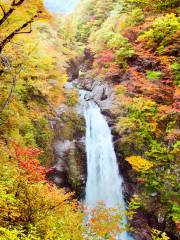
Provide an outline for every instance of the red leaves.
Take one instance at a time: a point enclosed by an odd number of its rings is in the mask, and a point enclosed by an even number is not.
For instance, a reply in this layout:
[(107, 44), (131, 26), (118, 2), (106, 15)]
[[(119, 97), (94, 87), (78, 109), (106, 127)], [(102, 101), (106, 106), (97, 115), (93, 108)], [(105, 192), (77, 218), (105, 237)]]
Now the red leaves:
[(96, 16), (91, 16), (90, 20), (93, 21), (97, 20), (96, 19)]
[(178, 221), (175, 222), (175, 223), (177, 231), (180, 231), (180, 222)]
[(161, 81), (151, 82), (148, 80), (146, 78), (145, 74), (136, 70), (135, 67), (130, 67), (129, 69), (130, 75), (130, 79), (131, 81), (127, 83), (127, 87), (130, 93), (132, 93), (136, 96), (146, 96), (150, 98), (158, 103), (163, 103), (170, 104), (173, 102), (173, 98), (174, 88), (171, 86), (166, 85)]
[(37, 148), (20, 146), (16, 144), (14, 144), (13, 143), (16, 156), (16, 159), (18, 163), (20, 168), (22, 171), (24, 176), (30, 181), (34, 182), (38, 182), (45, 181), (46, 169), (40, 165), (40, 163), (38, 159), (36, 159), (42, 152), (41, 150)]
[(98, 58), (94, 61), (94, 65), (98, 67), (98, 74), (103, 74), (107, 76), (108, 77), (114, 76), (118, 76), (120, 74), (120, 70), (119, 65), (115, 63), (115, 56), (113, 51), (111, 50), (105, 50), (100, 53)]
[(115, 57), (113, 51), (109, 50), (105, 50), (101, 52), (99, 56), (95, 61), (94, 63), (96, 64), (100, 64), (102, 65), (106, 63), (110, 63), (113, 62)]

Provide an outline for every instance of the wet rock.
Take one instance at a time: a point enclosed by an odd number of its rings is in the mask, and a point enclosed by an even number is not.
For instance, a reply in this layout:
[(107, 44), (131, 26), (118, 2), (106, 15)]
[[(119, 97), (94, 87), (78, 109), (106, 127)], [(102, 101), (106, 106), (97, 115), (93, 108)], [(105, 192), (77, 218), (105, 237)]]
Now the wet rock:
[(67, 72), (69, 81), (73, 81), (75, 79), (79, 77), (79, 65), (78, 60), (70, 60), (68, 65)]
[(112, 111), (113, 103), (115, 98), (114, 94), (112, 90), (112, 86), (108, 83), (104, 81), (102, 81), (102, 79), (95, 78), (95, 79), (91, 77), (84, 77), (86, 78), (75, 80), (75, 81), (74, 85), (78, 88), (87, 91), (85, 98), (87, 101), (90, 100), (94, 101), (100, 108), (103, 113), (108, 116), (112, 116)]
[(74, 88), (73, 83), (74, 82), (67, 82), (66, 84), (65, 82), (64, 89), (73, 89)]
[(86, 48), (85, 47), (84, 54), (84, 58), (81, 60), (80, 69), (82, 72), (86, 72), (90, 69), (92, 68), (94, 59), (94, 55), (96, 55), (90, 50), (92, 49)]
[(133, 237), (137, 240), (149, 240), (153, 239), (151, 237), (151, 227), (149, 225), (148, 219), (148, 215), (145, 213), (144, 213), (142, 209), (139, 209), (135, 215), (134, 214), (133, 221)]
[(84, 193), (85, 184), (86, 180), (86, 162), (84, 138), (85, 134), (85, 121), (82, 115), (78, 114), (78, 105), (73, 107), (69, 107), (63, 103), (57, 110), (58, 117), (53, 121), (53, 125), (55, 136), (53, 145), (54, 153), (54, 165), (47, 175), (50, 179), (60, 187), (64, 187), (71, 190), (71, 191), (75, 191), (77, 199), (78, 198), (82, 197)]
[(74, 81), (74, 85), (79, 89), (82, 89), (88, 91), (92, 91), (94, 84), (95, 80), (92, 78), (88, 76), (87, 76), (80, 78)]

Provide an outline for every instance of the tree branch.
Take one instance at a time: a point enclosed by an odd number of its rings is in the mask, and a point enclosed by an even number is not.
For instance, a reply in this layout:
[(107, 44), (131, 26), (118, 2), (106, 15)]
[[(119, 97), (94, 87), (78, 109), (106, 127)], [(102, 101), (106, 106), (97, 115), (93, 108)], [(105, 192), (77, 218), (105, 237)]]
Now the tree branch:
[(4, 15), (6, 14), (6, 13), (2, 5), (0, 5), (1, 8)]
[(22, 34), (31, 33), (32, 31), (32, 24), (30, 22), (30, 27), (29, 31), (19, 32), (15, 34)]
[(13, 12), (15, 10), (15, 6), (16, 7), (22, 4), (25, 0), (19, 0), (16, 4), (15, 0), (14, 0), (11, 5), (10, 9), (6, 12), (5, 11), (1, 5), (1, 9), (2, 9), (4, 14), (2, 18), (0, 20), (0, 25), (2, 25)]
[(0, 25), (2, 25), (12, 13), (13, 13), (14, 9), (12, 6), (7, 12), (5, 12), (3, 16), (0, 20)]
[(16, 1), (14, 0), (12, 4), (12, 6), (18, 6), (22, 4), (25, 0), (19, 0), (16, 4)]
[[(0, 112), (1, 114), (8, 105), (10, 101), (14, 91), (16, 85), (17, 75), (18, 74), (21, 72), (21, 68), (18, 73), (16, 71), (15, 75), (12, 76), (12, 83), (10, 91), (8, 96), (0, 108)], [(12, 70), (11, 66), (8, 60), (6, 58), (6, 60), (8, 63), (8, 68), (11, 72)]]
[(0, 43), (0, 53), (1, 53), (6, 44), (10, 42), (14, 37), (16, 35), (22, 33), (29, 33), (33, 30), (29, 29), (31, 30), (27, 32), (21, 32), (21, 30), (23, 30), (25, 28), (34, 21), (34, 19), (39, 15), (34, 15), (36, 16), (33, 16), (30, 20), (25, 23), (20, 27), (14, 31), (8, 36)]

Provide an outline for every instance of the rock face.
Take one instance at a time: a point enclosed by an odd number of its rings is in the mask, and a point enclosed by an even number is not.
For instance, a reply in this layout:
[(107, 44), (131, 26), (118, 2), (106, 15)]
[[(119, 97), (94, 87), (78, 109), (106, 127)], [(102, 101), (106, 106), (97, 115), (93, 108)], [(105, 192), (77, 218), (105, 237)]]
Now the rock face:
[(81, 79), (76, 80), (74, 84), (78, 89), (82, 89), (87, 91), (85, 98), (88, 102), (88, 100), (93, 100), (99, 106), (102, 111), (102, 112), (107, 113), (112, 110), (113, 103), (114, 99), (114, 94), (113, 92), (110, 84), (100, 79), (87, 78), (83, 79), (79, 78)]
[[(49, 178), (59, 186), (67, 188), (67, 190), (75, 191), (77, 197), (83, 197), (85, 184), (86, 180), (86, 165), (85, 146), (84, 142), (85, 128), (85, 122), (80, 110), (81, 110), (78, 104), (74, 106), (68, 106), (63, 103), (56, 111), (58, 116), (53, 122), (53, 126), (55, 134), (54, 143), (53, 141), (54, 154), (55, 162), (53, 167), (48, 174)], [(67, 88), (70, 88), (69, 84)]]

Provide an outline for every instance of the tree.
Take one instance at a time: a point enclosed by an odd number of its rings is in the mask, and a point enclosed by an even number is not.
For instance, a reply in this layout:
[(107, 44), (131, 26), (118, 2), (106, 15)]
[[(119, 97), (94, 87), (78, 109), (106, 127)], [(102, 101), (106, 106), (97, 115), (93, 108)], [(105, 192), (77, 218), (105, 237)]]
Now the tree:
[(116, 239), (118, 235), (124, 231), (127, 231), (126, 226), (123, 226), (123, 218), (125, 218), (125, 213), (120, 210), (121, 209), (115, 208), (107, 208), (103, 202), (100, 202), (95, 208), (87, 210), (87, 222), (86, 226), (87, 230), (87, 240), (90, 239), (105, 239), (114, 240)]
[[(1, 10), (2, 10), (0, 22), (0, 29), (1, 27), (0, 36), (1, 41), (0, 44), (0, 53), (1, 53), (5, 46), (18, 34), (31, 33), (32, 30), (31, 25), (33, 23), (36, 18), (43, 16), (44, 10), (42, 1), (25, 0), (21, 0), (17, 1), (14, 0), (10, 3), (6, 1), (1, 1), (0, 4)], [(10, 29), (8, 28), (11, 24), (12, 27)], [(29, 26), (29, 30), (27, 30), (28, 25)]]
[[(15, 239), (68, 239), (79, 240), (83, 239), (84, 229), (82, 223), (84, 214), (81, 211), (81, 209), (77, 202), (73, 197), (73, 193), (67, 193), (62, 189), (57, 189), (57, 187), (50, 184), (44, 179), (45, 176), (42, 172), (43, 167), (41, 167), (37, 158), (34, 162), (33, 158), (41, 153), (40, 149), (29, 147), (24, 147), (13, 144), (13, 147), (10, 147), (11, 157), (10, 164), (7, 159), (1, 157), (0, 166), (0, 222), (1, 220), (0, 235), (1, 240), (11, 236)], [(1, 149), (7, 150), (2, 145)], [(34, 167), (30, 163), (35, 163)]]

